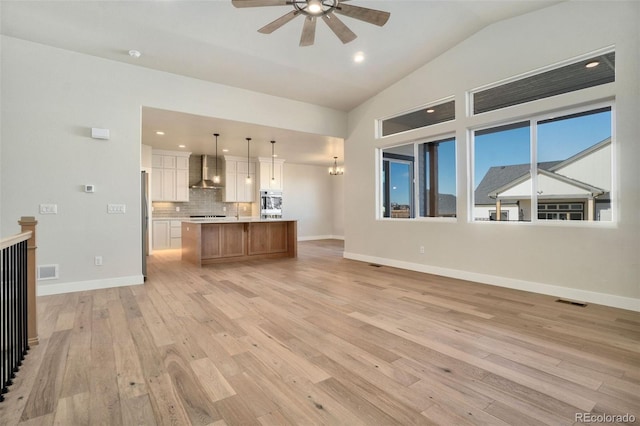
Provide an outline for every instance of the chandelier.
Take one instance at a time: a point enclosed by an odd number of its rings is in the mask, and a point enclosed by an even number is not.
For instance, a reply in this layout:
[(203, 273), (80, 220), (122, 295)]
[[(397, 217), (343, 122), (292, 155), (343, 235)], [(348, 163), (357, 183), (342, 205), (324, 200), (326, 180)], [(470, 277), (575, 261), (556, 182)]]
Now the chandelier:
[(329, 174), (333, 176), (338, 175), (342, 175), (344, 174), (344, 170), (342, 167), (338, 167), (337, 164), (337, 158), (339, 157), (334, 157), (334, 164), (333, 166), (329, 168)]

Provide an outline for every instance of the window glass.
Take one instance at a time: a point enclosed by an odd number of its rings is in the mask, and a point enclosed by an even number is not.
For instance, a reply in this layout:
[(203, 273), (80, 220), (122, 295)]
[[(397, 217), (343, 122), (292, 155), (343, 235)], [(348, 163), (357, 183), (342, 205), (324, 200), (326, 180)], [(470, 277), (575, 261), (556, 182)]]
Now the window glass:
[(420, 128), (448, 121), (455, 120), (455, 101), (452, 100), (444, 103), (427, 107), (381, 121), (381, 132), (382, 136), (386, 136), (406, 131)]
[(473, 186), (474, 190), (474, 207), (472, 215), (473, 219), (477, 221), (503, 220), (514, 221), (531, 221), (531, 194), (530, 171), (531, 167), (530, 130), (530, 125), (527, 121), (493, 128), (475, 131), (473, 140), (474, 166)]
[(482, 90), (472, 93), (473, 101), (473, 113), (478, 114), (553, 96), (608, 83), (615, 81), (615, 52), (610, 52), (605, 54), (582, 60), (577, 61), (571, 64)]
[(415, 216), (414, 211), (414, 188), (413, 184), (414, 178), (414, 147), (412, 143), (398, 147), (383, 149), (382, 180), (381, 178), (382, 188), (382, 216), (390, 218), (411, 218)]
[(456, 208), (457, 204), (456, 193), (456, 150), (454, 137), (442, 140), (420, 144), (419, 148), (421, 161), (420, 166), (420, 216), (427, 217), (456, 217)]
[[(553, 209), (559, 212), (554, 215), (538, 215), (539, 220), (567, 220), (612, 221), (611, 204), (611, 183), (612, 176), (611, 163), (611, 107), (576, 114), (568, 115), (538, 122), (537, 135), (538, 176), (537, 187), (538, 212), (542, 206), (547, 205), (547, 210)], [(582, 213), (574, 212), (579, 209)]]

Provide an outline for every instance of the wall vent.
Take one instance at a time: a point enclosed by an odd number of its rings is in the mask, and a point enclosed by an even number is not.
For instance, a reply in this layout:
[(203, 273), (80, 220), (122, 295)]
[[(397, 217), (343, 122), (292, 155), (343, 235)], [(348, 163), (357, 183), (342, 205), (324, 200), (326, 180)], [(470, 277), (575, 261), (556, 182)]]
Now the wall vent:
[(49, 265), (39, 265), (37, 269), (37, 280), (50, 280), (59, 278), (59, 264), (51, 264)]
[(588, 305), (585, 303), (579, 302), (562, 299), (557, 299), (556, 302), (572, 305), (581, 307), (585, 307)]

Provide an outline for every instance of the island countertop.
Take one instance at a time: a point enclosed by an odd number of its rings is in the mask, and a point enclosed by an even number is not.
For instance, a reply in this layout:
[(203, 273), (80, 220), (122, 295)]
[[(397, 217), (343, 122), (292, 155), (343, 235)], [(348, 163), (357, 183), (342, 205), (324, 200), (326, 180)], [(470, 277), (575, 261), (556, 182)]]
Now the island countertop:
[(184, 222), (197, 224), (218, 223), (251, 223), (274, 222), (298, 222), (294, 219), (270, 218), (265, 219), (253, 217), (242, 217), (238, 218), (234, 217), (221, 217), (219, 218), (195, 218), (183, 219), (180, 221)]
[(182, 259), (189, 262), (199, 265), (265, 258), (297, 257), (297, 221), (289, 219), (263, 219), (247, 217), (242, 218), (206, 218), (182, 220)]

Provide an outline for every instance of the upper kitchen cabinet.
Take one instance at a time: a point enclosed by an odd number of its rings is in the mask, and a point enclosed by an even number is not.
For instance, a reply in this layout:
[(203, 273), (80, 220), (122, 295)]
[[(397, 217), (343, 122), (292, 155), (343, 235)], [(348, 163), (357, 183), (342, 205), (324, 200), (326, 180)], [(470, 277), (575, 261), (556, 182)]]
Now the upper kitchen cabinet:
[(157, 150), (153, 150), (152, 155), (152, 201), (176, 201), (185, 202), (189, 201), (189, 158), (191, 152)]
[(283, 190), (284, 166), (284, 159), (275, 159), (260, 157), (258, 158), (259, 190)]
[[(225, 164), (225, 177), (224, 202), (256, 202), (256, 163), (252, 161), (247, 162), (247, 159), (242, 157), (224, 156)], [(249, 177), (249, 182), (246, 181)]]

